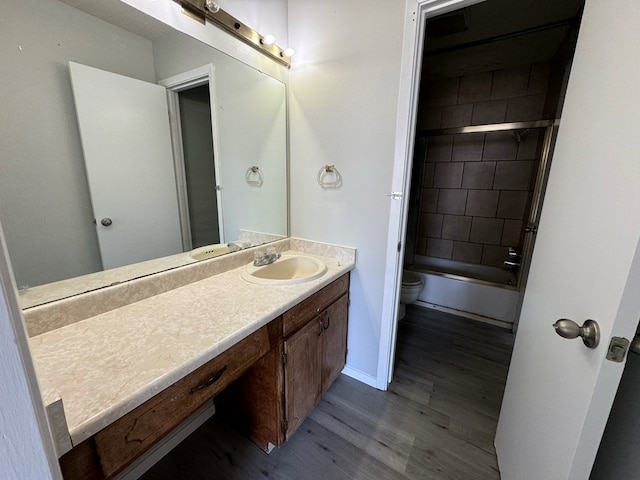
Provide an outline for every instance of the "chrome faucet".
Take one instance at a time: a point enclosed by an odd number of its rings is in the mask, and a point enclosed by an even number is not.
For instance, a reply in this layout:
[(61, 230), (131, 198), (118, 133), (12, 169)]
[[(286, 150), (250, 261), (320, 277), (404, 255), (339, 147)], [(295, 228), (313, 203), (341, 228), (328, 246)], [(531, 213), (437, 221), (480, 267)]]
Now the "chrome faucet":
[(273, 263), (281, 257), (280, 253), (276, 252), (275, 248), (269, 247), (266, 252), (258, 251), (254, 253), (254, 259), (253, 266), (262, 266), (267, 265)]
[(512, 247), (508, 247), (508, 253), (509, 259), (502, 261), (504, 265), (509, 267), (516, 268), (520, 267), (521, 263), (520, 264), (521, 255), (520, 250)]
[(250, 243), (237, 241), (238, 242), (233, 242), (227, 243), (227, 247), (228, 247), (230, 252), (234, 252), (239, 251), (250, 246)]

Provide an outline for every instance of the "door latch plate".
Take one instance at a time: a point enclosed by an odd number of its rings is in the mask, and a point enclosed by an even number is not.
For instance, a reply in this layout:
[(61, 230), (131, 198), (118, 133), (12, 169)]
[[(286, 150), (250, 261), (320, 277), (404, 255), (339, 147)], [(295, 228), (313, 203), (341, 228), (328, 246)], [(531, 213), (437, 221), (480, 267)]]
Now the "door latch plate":
[(629, 340), (623, 337), (612, 337), (608, 348), (607, 353), (606, 359), (615, 362), (619, 363), (623, 361), (627, 352), (629, 345)]

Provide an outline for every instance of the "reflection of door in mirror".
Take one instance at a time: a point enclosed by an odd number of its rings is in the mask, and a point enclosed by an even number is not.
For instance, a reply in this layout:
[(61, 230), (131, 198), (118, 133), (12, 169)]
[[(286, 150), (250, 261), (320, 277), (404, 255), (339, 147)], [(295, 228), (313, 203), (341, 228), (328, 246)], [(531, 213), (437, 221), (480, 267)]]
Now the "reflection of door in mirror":
[(160, 86), (71, 62), (70, 70), (81, 139), (103, 267), (112, 268), (181, 252), (182, 246), (177, 198), (166, 193), (175, 190), (175, 178), (165, 89)]

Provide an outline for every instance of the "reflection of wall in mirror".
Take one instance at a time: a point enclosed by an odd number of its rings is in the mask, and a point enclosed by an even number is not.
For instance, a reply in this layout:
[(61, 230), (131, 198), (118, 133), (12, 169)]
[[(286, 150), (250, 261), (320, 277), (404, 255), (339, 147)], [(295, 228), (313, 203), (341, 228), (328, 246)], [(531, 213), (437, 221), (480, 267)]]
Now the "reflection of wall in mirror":
[(10, 93), (3, 101), (3, 114), (12, 122), (5, 122), (0, 132), (3, 172), (0, 176), (0, 213), (18, 285), (36, 285), (99, 270), (101, 266), (97, 240), (91, 208), (68, 71), (68, 61), (72, 60), (149, 82), (156, 81), (150, 41), (111, 25), (54, 0), (11, 0), (12, 5), (4, 10), (4, 24), (0, 32), (1, 43), (13, 46), (2, 51), (2, 67), (13, 74), (5, 76), (3, 88)]
[[(218, 160), (221, 179), (225, 237), (230, 238), (242, 230), (287, 236), (286, 139), (286, 109), (284, 84), (248, 66), (179, 34), (169, 33), (154, 42), (155, 66), (159, 78), (167, 78), (211, 63), (215, 65), (215, 86), (218, 151)], [(259, 166), (264, 176), (264, 184), (258, 188), (247, 185), (244, 173), (253, 165)]]

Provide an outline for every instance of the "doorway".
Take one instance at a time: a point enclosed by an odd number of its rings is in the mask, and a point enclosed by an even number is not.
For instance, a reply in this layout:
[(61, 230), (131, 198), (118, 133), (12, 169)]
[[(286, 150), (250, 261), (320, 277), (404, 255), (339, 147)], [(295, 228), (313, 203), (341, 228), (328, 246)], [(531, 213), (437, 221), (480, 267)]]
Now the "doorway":
[(214, 157), (211, 112), (210, 90), (208, 83), (178, 92), (178, 98), (187, 200), (192, 249), (207, 245), (220, 243), (220, 232), (216, 191), (215, 157)]
[(512, 329), (516, 327), (544, 194), (545, 184), (580, 22), (583, 0), (552, 4), (541, 13), (533, 13), (533, 5), (520, 4), (516, 7), (502, 0), (490, 0), (426, 19), (416, 122), (416, 134), (405, 240), (404, 269), (420, 276), (426, 285), (417, 301), (420, 305)]
[(159, 81), (167, 90), (176, 183), (182, 235), (183, 250), (188, 251), (199, 247), (225, 242), (222, 189), (220, 185), (220, 175), (218, 145), (215, 132), (217, 124), (216, 118), (215, 73), (214, 65), (210, 64)]

